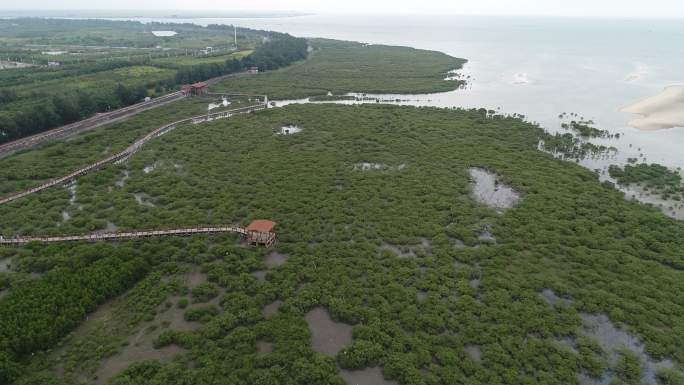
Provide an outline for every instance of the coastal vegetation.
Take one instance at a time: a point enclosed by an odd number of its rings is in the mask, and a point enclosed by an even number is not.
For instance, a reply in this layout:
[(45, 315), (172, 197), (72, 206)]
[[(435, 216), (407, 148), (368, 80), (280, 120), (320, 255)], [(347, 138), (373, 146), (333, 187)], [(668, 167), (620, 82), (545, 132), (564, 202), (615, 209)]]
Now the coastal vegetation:
[[(276, 220), (280, 242), (275, 251), (289, 257), (279, 266), (266, 264), (270, 250), (244, 248), (234, 236), (203, 236), (103, 243), (54, 244), (2, 249), (0, 259), (11, 258), (12, 270), (4, 275), (33, 274), (33, 280), (14, 284), (0, 300), (3, 341), (21, 341), (21, 335), (33, 336), (31, 345), (3, 344), (5, 376), (18, 384), (72, 384), (81, 381), (114, 384), (209, 383), (219, 377), (223, 383), (344, 384), (339, 371), (381, 367), (384, 376), (401, 384), (574, 384), (578, 374), (593, 378), (605, 376), (626, 383), (644, 382), (641, 354), (615, 352), (582, 326), (588, 316), (596, 314), (642, 341), (651, 360), (671, 359), (675, 367), (656, 370), (662, 384), (679, 382), (684, 358), (684, 306), (680, 299), (684, 278), (684, 225), (653, 209), (628, 200), (590, 171), (537, 150), (543, 130), (519, 119), (481, 111), (387, 106), (295, 105), (214, 122), (180, 127), (150, 143), (127, 162), (78, 178), (73, 202), (67, 189), (48, 190), (1, 207), (1, 234), (71, 234), (103, 230), (113, 223), (120, 229), (167, 228), (208, 224), (245, 224), (256, 217)], [(469, 167), (487, 169), (520, 194), (519, 203), (501, 213), (471, 198)], [(322, 306), (336, 322), (353, 326), (352, 342), (332, 357), (312, 349), (312, 327), (304, 315)], [(21, 170), (22, 162), (48, 160), (48, 148), (0, 160)], [(97, 130), (80, 147), (102, 151), (97, 137), (136, 130), (123, 124), (116, 130)], [(150, 359), (120, 364), (130, 349), (144, 350)], [(277, 135), (283, 124), (295, 124), (303, 130), (291, 135)], [(154, 206), (142, 206), (133, 197), (144, 192)], [(15, 184), (32, 183), (30, 174), (19, 174)], [(388, 165), (380, 168), (355, 168), (361, 162)], [(272, 352), (259, 352), (261, 342), (271, 343)], [(84, 316), (103, 303), (91, 320)], [(29, 321), (14, 313), (35, 314)], [(48, 315), (64, 322), (46, 323)], [(279, 303), (274, 313), (264, 309)], [(76, 285), (85, 289), (72, 295)], [(70, 141), (62, 149), (76, 148)]]
[(241, 79), (216, 88), (267, 94), (273, 99), (295, 99), (313, 96), (321, 97), (329, 94), (342, 95), (350, 92), (371, 93), (413, 94), (451, 91), (465, 84), (464, 80), (444, 80), (450, 71), (462, 68), (466, 60), (452, 57), (443, 53), (410, 48), (367, 44), (321, 39), (309, 39), (312, 50), (310, 59), (256, 78)]
[(652, 192), (661, 195), (663, 199), (671, 199), (678, 201), (684, 199), (684, 186), (682, 186), (682, 175), (677, 171), (671, 170), (664, 166), (659, 164), (651, 164), (642, 163), (634, 165), (628, 164), (623, 167), (613, 165), (609, 167), (609, 175), (616, 180), (618, 184), (625, 185), (635, 185)]

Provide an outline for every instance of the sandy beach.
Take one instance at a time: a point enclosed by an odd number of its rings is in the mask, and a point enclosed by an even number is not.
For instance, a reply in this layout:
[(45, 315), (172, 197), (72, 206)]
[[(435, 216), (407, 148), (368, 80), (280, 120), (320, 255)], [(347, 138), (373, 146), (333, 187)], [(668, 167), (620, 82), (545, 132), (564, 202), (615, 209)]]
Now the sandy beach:
[(684, 86), (680, 85), (666, 87), (661, 93), (626, 106), (620, 109), (620, 111), (641, 115), (641, 117), (632, 120), (628, 122), (629, 126), (645, 131), (665, 129), (677, 127), (684, 127)]

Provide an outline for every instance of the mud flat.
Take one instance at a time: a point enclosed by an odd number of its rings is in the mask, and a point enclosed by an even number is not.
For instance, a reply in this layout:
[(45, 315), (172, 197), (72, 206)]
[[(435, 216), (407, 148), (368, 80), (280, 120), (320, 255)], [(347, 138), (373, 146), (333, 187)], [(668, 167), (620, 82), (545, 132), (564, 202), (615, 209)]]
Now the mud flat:
[(352, 340), (352, 326), (347, 324), (334, 322), (328, 313), (324, 308), (318, 307), (307, 313), (304, 318), (308, 325), (312, 335), (311, 347), (314, 351), (331, 356), (335, 356), (342, 348), (351, 344)]
[(469, 170), (472, 181), (472, 190), (473, 198), (478, 202), (486, 205), (500, 213), (504, 210), (512, 208), (519, 202), (520, 198), (519, 194), (513, 189), (498, 181), (498, 176), (494, 173), (482, 168), (472, 167)]
[(677, 127), (684, 127), (684, 86), (680, 85), (667, 87), (660, 93), (656, 95), (626, 106), (619, 111), (640, 115), (640, 118), (633, 119), (628, 122), (629, 125), (637, 129), (647, 131), (665, 129)]
[(378, 366), (373, 368), (368, 368), (361, 370), (349, 371), (351, 370), (341, 370), (340, 375), (348, 385), (399, 385), (397, 382), (388, 380), (384, 378), (382, 371)]

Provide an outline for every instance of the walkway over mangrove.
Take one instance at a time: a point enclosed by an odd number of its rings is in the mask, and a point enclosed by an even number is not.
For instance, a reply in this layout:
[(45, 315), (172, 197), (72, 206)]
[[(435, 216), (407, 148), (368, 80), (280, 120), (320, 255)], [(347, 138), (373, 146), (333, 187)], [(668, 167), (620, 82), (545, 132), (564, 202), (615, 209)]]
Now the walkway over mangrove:
[(181, 229), (145, 231), (120, 232), (110, 233), (98, 233), (83, 235), (48, 237), (26, 237), (6, 238), (0, 237), (0, 245), (21, 245), (33, 242), (47, 243), (77, 241), (91, 241), (110, 240), (131, 239), (161, 236), (204, 234), (229, 233), (236, 233), (245, 236), (250, 232), (247, 229), (234, 225), (225, 227), (201, 227)]
[(263, 95), (250, 95), (254, 97), (260, 98), (261, 102), (257, 105), (245, 107), (214, 113), (201, 115), (180, 120), (157, 128), (138, 140), (122, 151), (64, 176), (51, 180), (41, 185), (0, 199), (0, 205), (5, 204), (51, 187), (68, 183), (79, 177), (110, 163), (119, 163), (125, 161), (142, 147), (145, 143), (174, 129), (179, 125), (191, 123), (196, 124), (231, 117), (235, 115), (249, 113), (265, 109), (268, 107), (268, 98)]

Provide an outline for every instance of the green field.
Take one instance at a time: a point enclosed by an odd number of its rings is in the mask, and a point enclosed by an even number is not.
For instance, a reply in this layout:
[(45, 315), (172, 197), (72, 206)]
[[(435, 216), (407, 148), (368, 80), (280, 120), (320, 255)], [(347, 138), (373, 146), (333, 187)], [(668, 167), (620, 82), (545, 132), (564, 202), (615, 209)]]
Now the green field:
[[(475, 384), (573, 384), (578, 372), (597, 377), (608, 367), (620, 383), (634, 383), (634, 357), (622, 352), (616, 362), (609, 358), (614, 352), (580, 333), (583, 313), (604, 315), (641, 339), (654, 360), (668, 357), (678, 365), (684, 364), (683, 279), (684, 225), (624, 197), (582, 167), (557, 160), (535, 149), (542, 130), (514, 118), (488, 117), (482, 112), (376, 106), (303, 105), (271, 110), (211, 123), (180, 128), (152, 142), (124, 165), (111, 167), (79, 179), (73, 204), (66, 189), (50, 190), (0, 208), (4, 233), (73, 233), (105, 228), (108, 221), (121, 229), (166, 228), (204, 224), (247, 223), (256, 217), (277, 220), (281, 243), (276, 250), (290, 256), (284, 266), (267, 268), (263, 259), (267, 251), (244, 249), (231, 236), (166, 239), (115, 244), (33, 246), (3, 251), (22, 272), (50, 272), (44, 277), (12, 289), (0, 302), (4, 316), (18, 317), (21, 341), (27, 341), (53, 312), (13, 311), (34, 301), (60, 302), (67, 310), (73, 300), (87, 303), (86, 312), (130, 284), (130, 275), (110, 279), (111, 288), (101, 294), (62, 289), (65, 297), (35, 298), (29, 293), (53, 290), (72, 274), (81, 275), (82, 285), (106, 271), (113, 277), (126, 271), (148, 276), (125, 296), (103, 307), (64, 341), (62, 347), (28, 360), (26, 384), (44, 375), (59, 376), (68, 383), (100, 375), (109, 377), (128, 351), (144, 349), (148, 358), (175, 352), (160, 363), (139, 363), (109, 383), (204, 383), (220, 376), (223, 383), (342, 384), (336, 365), (350, 369), (382, 366), (385, 376), (404, 384), (470, 383)], [(317, 353), (310, 347), (311, 332), (303, 316), (321, 305), (338, 321), (353, 325), (353, 344), (332, 357)], [(471, 199), (468, 167), (487, 167), (522, 195), (519, 204), (501, 215)], [(199, 271), (210, 297), (194, 301), (192, 271)], [(274, 317), (261, 316), (262, 308), (277, 299), (284, 303)], [(283, 124), (296, 124), (304, 130), (289, 137), (275, 134)], [(541, 294), (546, 288), (567, 301), (550, 306)], [(256, 341), (272, 342), (273, 353), (257, 354)], [(357, 167), (364, 161), (385, 166), (364, 171)], [(576, 342), (575, 351), (558, 342), (565, 338)], [(249, 274), (267, 270), (265, 282)], [(41, 329), (34, 341), (41, 341), (49, 330)], [(179, 330), (174, 325), (176, 314), (184, 320)], [(144, 194), (144, 203), (137, 203), (134, 194)], [(662, 372), (677, 381), (681, 374)], [(60, 212), (67, 211), (72, 217), (64, 221)], [(496, 241), (481, 236), (490, 230)], [(130, 177), (117, 186), (126, 170)], [(482, 356), (469, 353), (475, 346)], [(108, 334), (96, 325), (107, 325)]]
[(244, 79), (226, 84), (232, 90), (256, 92), (267, 94), (274, 99), (291, 99), (322, 95), (329, 93), (342, 94), (349, 92), (378, 93), (404, 93), (409, 94), (451, 91), (464, 84), (460, 81), (444, 81), (448, 71), (461, 68), (466, 61), (439, 52), (420, 50), (404, 47), (396, 47), (319, 39), (314, 39), (309, 42), (314, 49), (309, 60), (280, 70), (249, 79)]
[(152, 61), (153, 64), (165, 67), (174, 68), (182, 66), (188, 66), (200, 64), (208, 64), (223, 63), (229, 60), (242, 58), (251, 54), (254, 50), (245, 50), (229, 54), (212, 56), (200, 57), (179, 56), (175, 57), (158, 58)]

